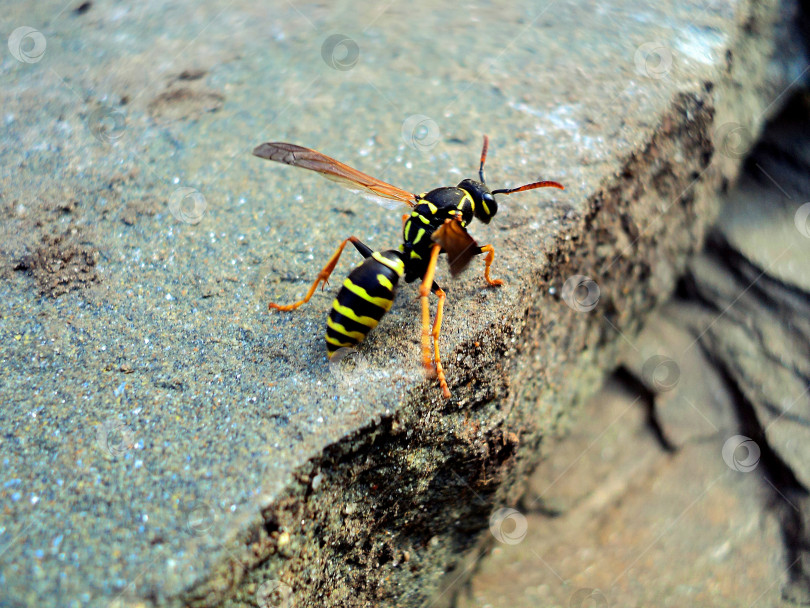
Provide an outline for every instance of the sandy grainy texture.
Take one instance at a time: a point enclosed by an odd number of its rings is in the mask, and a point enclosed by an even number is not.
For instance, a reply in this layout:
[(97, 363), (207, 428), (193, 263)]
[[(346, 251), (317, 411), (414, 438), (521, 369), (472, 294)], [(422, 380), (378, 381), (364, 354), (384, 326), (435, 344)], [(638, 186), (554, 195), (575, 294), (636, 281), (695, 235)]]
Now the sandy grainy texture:
[[(448, 571), (460, 554), (474, 546), (493, 508), (516, 497), (523, 473), (537, 462), (543, 437), (559, 432), (580, 396), (591, 393), (614, 358), (620, 331), (633, 333), (648, 309), (665, 296), (716, 212), (711, 194), (735, 176), (747, 142), (729, 137), (741, 127), (752, 136), (806, 66), (791, 30), (795, 7), (789, 2), (637, 3), (631, 1), (454, 5), (356, 3), (255, 5), (247, 2), (121, 3), (16, 3), (4, 8), (0, 28), (8, 42), (0, 59), (0, 101), (3, 124), (0, 183), (0, 362), (0, 510), (0, 589), (9, 603), (39, 605), (272, 605), (289, 599), (300, 605), (421, 605), (463, 577)], [(322, 335), (331, 293), (320, 294), (295, 314), (268, 314), (266, 302), (297, 299), (339, 240), (354, 233), (376, 249), (399, 243), (400, 217), (300, 171), (265, 163), (249, 153), (262, 140), (290, 141), (316, 148), (395, 184), (417, 191), (458, 181), (475, 173), (482, 131), (492, 138), (487, 177), (500, 187), (538, 179), (559, 179), (567, 189), (512, 196), (490, 226), (473, 225), (475, 237), (497, 247), (493, 274), (507, 281), (502, 289), (484, 288), (478, 263), (457, 282), (439, 273), (449, 295), (442, 340), (452, 400), (446, 403), (420, 370), (417, 313), (411, 286), (365, 344), (354, 367), (326, 365)], [(565, 281), (576, 274), (592, 277), (601, 297), (583, 299)]]

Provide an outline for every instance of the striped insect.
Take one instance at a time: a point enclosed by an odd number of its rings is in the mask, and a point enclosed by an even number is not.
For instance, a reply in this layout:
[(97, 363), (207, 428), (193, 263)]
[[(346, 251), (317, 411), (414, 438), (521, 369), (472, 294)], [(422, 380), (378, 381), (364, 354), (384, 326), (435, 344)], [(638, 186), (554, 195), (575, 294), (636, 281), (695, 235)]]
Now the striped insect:
[[(420, 280), (422, 360), (428, 374), (437, 378), (445, 399), (451, 396), (440, 358), (439, 341), (446, 293), (434, 280), (439, 254), (446, 253), (452, 277), (461, 273), (475, 256), (485, 254), (484, 278), (491, 287), (504, 283), (489, 276), (495, 253), (492, 245), (479, 246), (466, 230), (473, 218), (488, 224), (498, 211), (497, 194), (510, 194), (543, 187), (565, 188), (555, 181), (538, 181), (515, 188), (490, 190), (485, 184), (484, 165), (488, 148), (488, 138), (484, 136), (479, 169), (479, 181), (465, 179), (454, 187), (441, 187), (422, 194), (413, 194), (365, 174), (319, 152), (290, 143), (270, 142), (259, 145), (252, 152), (258, 157), (314, 171), (386, 207), (406, 205), (411, 212), (403, 216), (403, 243), (396, 249), (373, 251), (353, 235), (342, 242), (302, 299), (289, 305), (269, 304), (270, 309), (291, 311), (309, 301), (320, 284), (326, 285), (346, 245), (351, 242), (365, 260), (350, 273), (335, 298), (327, 320), (326, 339), (327, 355), (331, 358), (342, 348), (351, 348), (359, 344), (391, 308), (399, 279), (409, 283)], [(438, 297), (436, 316), (431, 328), (428, 297), (431, 292)]]

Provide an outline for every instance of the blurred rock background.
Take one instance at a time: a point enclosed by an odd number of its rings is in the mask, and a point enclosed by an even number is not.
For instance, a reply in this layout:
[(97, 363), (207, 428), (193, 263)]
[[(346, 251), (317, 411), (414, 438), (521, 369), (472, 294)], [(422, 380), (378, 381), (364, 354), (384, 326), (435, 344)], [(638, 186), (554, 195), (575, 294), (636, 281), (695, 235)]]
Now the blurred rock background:
[(722, 211), (703, 251), (691, 260), (674, 297), (657, 311), (638, 338), (627, 338), (624, 361), (600, 394), (590, 400), (570, 437), (553, 448), (533, 476), (529, 492), (515, 510), (490, 520), (493, 539), (481, 562), (467, 565), (477, 573), (455, 599), (457, 608), (559, 606), (605, 608), (609, 606), (691, 606), (714, 607), (804, 605), (810, 603), (808, 501), (810, 478), (810, 91), (795, 93), (779, 116), (769, 123), (746, 163), (739, 181), (724, 197)]

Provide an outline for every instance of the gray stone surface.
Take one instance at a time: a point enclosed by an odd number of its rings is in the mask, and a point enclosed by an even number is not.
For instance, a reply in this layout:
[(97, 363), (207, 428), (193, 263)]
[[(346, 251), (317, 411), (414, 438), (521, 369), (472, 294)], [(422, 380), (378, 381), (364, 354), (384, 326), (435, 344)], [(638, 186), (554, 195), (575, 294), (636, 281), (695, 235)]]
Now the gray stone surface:
[[(649, 309), (667, 293), (716, 212), (711, 194), (735, 175), (746, 144), (731, 137), (741, 125), (753, 135), (804, 68), (791, 25), (796, 8), (791, 2), (701, 2), (650, 7), (633, 1), (431, 7), (428, 3), (257, 6), (239, 1), (173, 4), (92, 2), (87, 9), (53, 2), (10, 4), (0, 18), (7, 45), (0, 57), (0, 95), (4, 126), (0, 156), (0, 290), (0, 403), (0, 584), (4, 602), (14, 605), (270, 605), (286, 598), (301, 605), (421, 605), (460, 578), (447, 570), (479, 537), (493, 508), (515, 499), (522, 474), (538, 460), (543, 440), (566, 426), (574, 403), (595, 389), (624, 332), (634, 332)], [(487, 177), (500, 186), (541, 178), (565, 182), (564, 193), (538, 191), (508, 199), (491, 227), (474, 226), (474, 236), (497, 247), (494, 275), (506, 279), (504, 289), (486, 289), (477, 267), (450, 284), (442, 342), (453, 399), (447, 403), (420, 371), (416, 304), (410, 287), (363, 348), (357, 368), (329, 368), (323, 355), (322, 333), (331, 295), (319, 295), (294, 315), (267, 314), (266, 301), (298, 298), (340, 239), (354, 233), (376, 248), (398, 244), (399, 216), (367, 204), (311, 175), (268, 165), (248, 153), (261, 140), (286, 140), (313, 147), (405, 188), (418, 190), (454, 182), (475, 172), (482, 131), (493, 139)], [(562, 287), (577, 274), (594, 278), (601, 294), (594, 309)]]
[[(706, 251), (690, 263), (684, 290), (696, 301), (687, 313), (675, 310), (672, 315), (693, 332), (694, 341), (720, 370), (734, 398), (734, 409), (740, 433), (756, 446), (752, 458), (761, 455), (765, 479), (770, 491), (770, 508), (780, 519), (786, 558), (785, 595), (804, 604), (810, 603), (810, 581), (807, 550), (810, 509), (807, 498), (810, 475), (809, 427), (810, 423), (810, 284), (807, 262), (810, 257), (810, 153), (810, 97), (806, 90), (793, 98), (781, 116), (772, 124), (746, 164), (747, 170), (738, 190), (728, 196), (716, 230), (710, 240)], [(747, 461), (746, 450), (740, 450), (734, 457)]]
[[(645, 424), (645, 415), (637, 397), (611, 384), (585, 405), (582, 422), (532, 475), (527, 495), (509, 519), (492, 527), (494, 539), (489, 550), (481, 556), (469, 586), (459, 591), (455, 606), (462, 608), (594, 607), (693, 606), (708, 608), (781, 605), (779, 583), (785, 573), (778, 520), (761, 514), (762, 482), (757, 470), (744, 473), (730, 469), (722, 458), (722, 448), (729, 431), (721, 426), (712, 427), (702, 420), (709, 431), (684, 443), (672, 454), (663, 451)], [(687, 374), (692, 364), (701, 364), (711, 372), (698, 350), (681, 359), (685, 366), (681, 381), (662, 397), (673, 408), (692, 410), (692, 399), (698, 397), (699, 408), (712, 399), (729, 413), (734, 410), (728, 396)], [(649, 332), (635, 343), (640, 349), (662, 343)], [(525, 536), (509, 535), (510, 530), (524, 531)], [(683, 330), (669, 333), (690, 338)]]
[(725, 198), (717, 226), (705, 250), (692, 259), (677, 295), (649, 319), (641, 333), (625, 341), (622, 372), (584, 407), (582, 419), (567, 438), (555, 445), (530, 479), (528, 493), (509, 516), (490, 520), (491, 545), (480, 557), (469, 585), (457, 593), (454, 607), (606, 606), (691, 605), (710, 607), (807, 605), (810, 601), (807, 567), (808, 390), (810, 296), (803, 287), (810, 244), (802, 209), (810, 190), (808, 94), (801, 91), (766, 130), (736, 187)]

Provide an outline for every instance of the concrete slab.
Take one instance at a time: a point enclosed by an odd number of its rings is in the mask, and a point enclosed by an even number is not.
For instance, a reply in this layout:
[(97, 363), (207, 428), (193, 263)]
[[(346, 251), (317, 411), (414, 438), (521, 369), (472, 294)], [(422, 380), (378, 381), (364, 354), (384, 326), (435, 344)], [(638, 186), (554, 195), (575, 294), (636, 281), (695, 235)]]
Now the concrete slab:
[[(664, 297), (716, 211), (710, 195), (735, 175), (747, 141), (803, 71), (791, 2), (693, 2), (655, 6), (630, 1), (485, 4), (469, 7), (390, 3), (282, 4), (268, 8), (237, 0), (178, 3), (45, 2), (4, 6), (0, 86), (4, 128), (0, 150), (1, 271), (0, 379), (0, 589), (10, 605), (280, 605), (421, 605), (458, 577), (445, 572), (479, 537), (494, 506), (514, 499), (524, 472), (538, 461), (543, 438), (559, 432), (580, 397), (594, 391), (624, 332), (634, 332), (647, 310)], [(451, 283), (444, 268), (438, 278), (449, 290), (442, 344), (453, 399), (447, 403), (419, 367), (418, 309), (410, 287), (363, 347), (356, 367), (327, 365), (322, 339), (331, 293), (320, 294), (294, 314), (268, 314), (266, 302), (297, 299), (339, 240), (354, 233), (375, 248), (399, 243), (399, 218), (315, 177), (253, 158), (249, 150), (266, 139), (291, 141), (317, 149), (400, 186), (419, 191), (474, 175), (483, 132), (492, 138), (488, 175), (492, 184), (514, 185), (541, 178), (563, 181), (565, 192), (536, 191), (507, 199), (490, 227), (472, 226), (476, 238), (497, 248), (493, 274), (507, 281), (501, 290), (485, 288), (478, 267)]]

